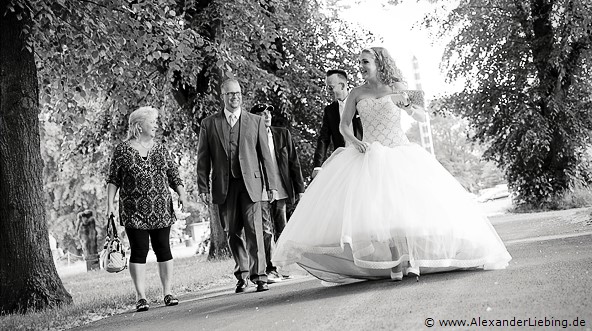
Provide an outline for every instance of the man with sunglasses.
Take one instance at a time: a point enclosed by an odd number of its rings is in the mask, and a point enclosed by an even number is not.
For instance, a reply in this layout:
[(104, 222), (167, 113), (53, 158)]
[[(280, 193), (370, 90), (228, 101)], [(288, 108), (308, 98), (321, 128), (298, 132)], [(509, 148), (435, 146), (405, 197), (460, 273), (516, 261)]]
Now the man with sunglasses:
[[(316, 176), (321, 169), (322, 164), (325, 160), (331, 142), (334, 150), (340, 147), (345, 147), (345, 141), (339, 130), (339, 126), (349, 92), (347, 81), (347, 75), (345, 71), (337, 69), (333, 69), (326, 72), (326, 86), (327, 90), (334, 100), (332, 103), (325, 107), (323, 117), (320, 133), (318, 139), (313, 161), (313, 165), (314, 169), (312, 173), (312, 179)], [(356, 137), (361, 140), (363, 135), (361, 120), (356, 112), (352, 121), (352, 128)]]
[(257, 104), (251, 108), (250, 113), (264, 117), (266, 129), (267, 127), (268, 144), (274, 168), (277, 172), (268, 172), (268, 175), (273, 176), (277, 186), (278, 195), (277, 200), (271, 202), (268, 198), (267, 190), (263, 190), (263, 200), (261, 205), (263, 221), (263, 231), (266, 259), (266, 271), (269, 283), (277, 282), (283, 280), (276, 268), (271, 261), (273, 244), (280, 236), (287, 223), (286, 207), (287, 201), (293, 204), (301, 197), (305, 190), (303, 178), (297, 152), (289, 130), (285, 128), (271, 126), (272, 119), (273, 105), (265, 104)]
[[(272, 203), (277, 197), (275, 177), (268, 174), (278, 172), (274, 168), (269, 150), (266, 128), (263, 118), (242, 110), (242, 97), (240, 83), (235, 79), (228, 79), (222, 83), (221, 89), (224, 106), (223, 110), (204, 119), (201, 124), (198, 146), (197, 171), (199, 197), (206, 203), (210, 203), (210, 172), (211, 174), (211, 201), (218, 206), (222, 225), (228, 237), (229, 244), (235, 263), (234, 275), (238, 280), (235, 291), (237, 293), (244, 292), (248, 287), (249, 279), (257, 285), (257, 292), (268, 290), (267, 281), (261, 210), (262, 191), (264, 184), (268, 191)], [(244, 240), (242, 234), (244, 228)]]

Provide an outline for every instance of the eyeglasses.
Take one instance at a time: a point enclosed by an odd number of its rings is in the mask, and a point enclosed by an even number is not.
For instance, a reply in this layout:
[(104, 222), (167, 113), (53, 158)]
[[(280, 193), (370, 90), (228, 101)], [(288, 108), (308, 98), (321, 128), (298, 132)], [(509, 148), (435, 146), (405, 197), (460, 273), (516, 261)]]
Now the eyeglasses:
[(326, 85), (325, 88), (328, 92), (332, 92), (333, 91), (337, 88), (341, 87), (343, 89), (344, 84), (343, 83), (339, 83), (335, 85), (334, 86), (329, 84)]
[(228, 97), (236, 97), (241, 96), (242, 93), (240, 92), (227, 92), (222, 94)]

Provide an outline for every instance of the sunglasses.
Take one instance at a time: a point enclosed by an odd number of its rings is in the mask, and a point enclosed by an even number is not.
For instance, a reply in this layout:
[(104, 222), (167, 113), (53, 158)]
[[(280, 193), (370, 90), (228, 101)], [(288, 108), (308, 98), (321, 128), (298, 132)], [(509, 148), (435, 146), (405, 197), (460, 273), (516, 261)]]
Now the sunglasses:
[(255, 108), (254, 112), (257, 113), (263, 112), (266, 111), (273, 112), (275, 108), (274, 107), (273, 105), (265, 104), (258, 104)]

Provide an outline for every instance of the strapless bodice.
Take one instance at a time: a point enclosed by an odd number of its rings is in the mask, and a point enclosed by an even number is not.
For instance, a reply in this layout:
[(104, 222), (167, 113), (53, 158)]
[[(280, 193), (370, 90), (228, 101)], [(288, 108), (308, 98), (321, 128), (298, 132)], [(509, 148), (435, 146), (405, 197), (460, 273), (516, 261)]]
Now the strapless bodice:
[(401, 127), (401, 109), (394, 104), (389, 94), (379, 98), (368, 98), (360, 100), (357, 104), (357, 110), (361, 119), (364, 133), (363, 137), (363, 141), (371, 143), (376, 142), (388, 147), (394, 147), (409, 144), (409, 141)]

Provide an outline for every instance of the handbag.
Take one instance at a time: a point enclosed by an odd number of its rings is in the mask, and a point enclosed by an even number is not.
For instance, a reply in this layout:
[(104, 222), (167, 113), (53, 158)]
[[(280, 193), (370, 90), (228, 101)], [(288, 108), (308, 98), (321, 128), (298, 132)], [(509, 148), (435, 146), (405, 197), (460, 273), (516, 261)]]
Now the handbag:
[(107, 235), (103, 250), (100, 255), (100, 264), (102, 268), (111, 273), (117, 273), (127, 268), (127, 260), (124, 248), (122, 243), (118, 236), (113, 214), (111, 214), (107, 225)]

